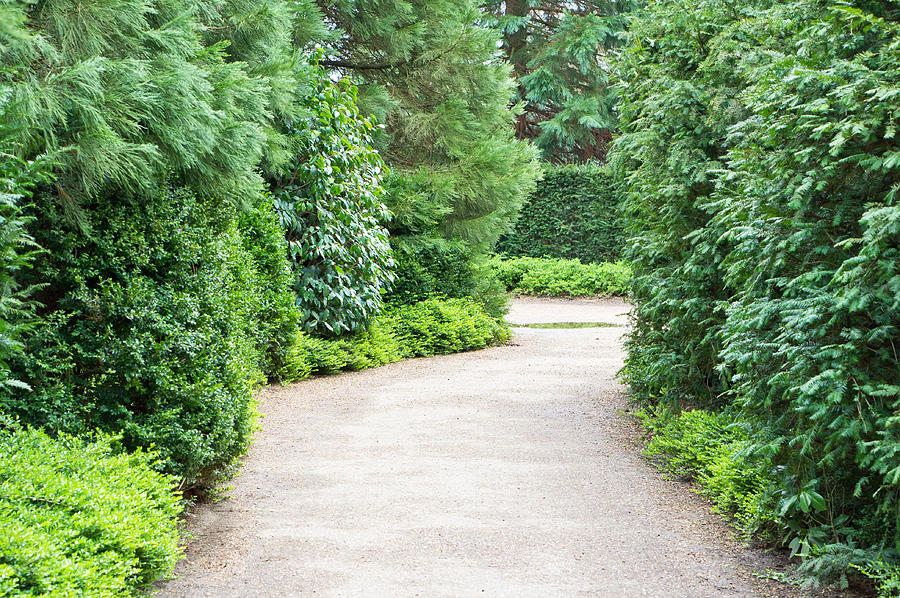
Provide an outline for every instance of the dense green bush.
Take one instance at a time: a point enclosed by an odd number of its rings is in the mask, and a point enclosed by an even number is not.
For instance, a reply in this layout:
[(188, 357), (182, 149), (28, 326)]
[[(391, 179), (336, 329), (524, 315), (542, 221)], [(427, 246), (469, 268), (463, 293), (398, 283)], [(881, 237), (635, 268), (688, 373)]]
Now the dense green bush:
[(584, 264), (577, 260), (551, 259), (524, 257), (518, 258), (494, 257), (489, 264), (508, 291), (519, 294), (561, 296), (571, 296), (624, 295), (628, 293), (631, 277), (631, 270), (627, 263), (623, 262), (593, 264)]
[(621, 259), (624, 242), (623, 226), (618, 211), (618, 196), (613, 178), (597, 165), (546, 167), (543, 178), (524, 204), (514, 230), (500, 239), (496, 251), (512, 256), (542, 257), (578, 259), (585, 263), (596, 263)]
[(295, 295), (292, 291), (294, 280), (288, 260), (285, 236), (269, 196), (261, 193), (252, 209), (240, 211), (237, 216), (237, 226), (242, 245), (252, 262), (251, 270), (255, 270), (255, 280), (247, 282), (254, 285), (252, 292), (256, 302), (252, 304), (252, 318), (256, 323), (250, 330), (261, 359), (259, 368), (271, 381), (291, 381), (297, 378), (291, 356), (291, 350), (296, 343), (299, 332), (300, 314), (296, 306)]
[(171, 572), (178, 557), (177, 517), (180, 506), (173, 479), (155, 471), (152, 457), (143, 451), (124, 455), (109, 438), (88, 442), (70, 437), (52, 439), (39, 431), (22, 430), (14, 432), (0, 432), (0, 596), (74, 596), (96, 598), (136, 596), (156, 578)]
[(370, 144), (374, 124), (371, 119), (362, 118), (356, 105), (356, 89), (344, 81), (333, 85), (322, 71), (319, 83), (305, 101), (310, 117), (289, 127), (291, 141), (298, 152), (285, 171), (272, 180), (276, 208), (287, 233), (289, 252), (294, 273), (294, 289), (306, 329), (318, 335), (336, 336), (362, 331), (382, 306), (382, 292), (391, 280), (392, 259), (385, 224), (390, 216), (382, 201), (384, 163)]
[(261, 367), (286, 368), (296, 329), (283, 235), (262, 199), (256, 213), (237, 218), (231, 204), (199, 200), (184, 189), (164, 189), (151, 201), (90, 206), (90, 236), (69, 224), (58, 206), (48, 201), (35, 207), (42, 216), (30, 227), (34, 236), (46, 250), (35, 263), (32, 279), (49, 284), (37, 297), (43, 305), (41, 322), (27, 335), (28, 350), (15, 373), (33, 387), (33, 393), (17, 393), (0, 406), (31, 423), (47, 426), (50, 430), (84, 434), (95, 428), (121, 433), (126, 447), (156, 446), (168, 472), (184, 477), (187, 484), (229, 462), (246, 448), (251, 426), (251, 400), (255, 386), (264, 379)]
[(772, 460), (770, 496), (777, 505), (780, 539), (807, 556), (802, 568), (826, 580), (841, 575), (850, 565), (881, 562), (896, 567), (900, 545), (900, 438), (897, 433), (900, 380), (895, 338), (900, 325), (900, 209), (896, 204), (900, 146), (895, 134), (900, 63), (900, 14), (890, 2), (803, 0), (789, 2), (704, 0), (686, 10), (680, 0), (653, 1), (634, 23), (633, 40), (620, 62), (622, 129), (612, 156), (627, 192), (626, 210), (633, 242), (635, 328), (628, 345), (627, 378), (638, 400), (726, 407), (751, 429), (752, 449)]
[(398, 340), (404, 357), (428, 356), (476, 349), (504, 342), (509, 339), (509, 331), (502, 322), (486, 313), (482, 305), (470, 299), (462, 298), (444, 300), (432, 299), (399, 309), (389, 314), (385, 324), (390, 327), (392, 334)]
[(471, 246), (464, 242), (426, 235), (395, 237), (391, 238), (395, 261), (395, 278), (385, 302), (392, 307), (399, 307), (432, 298), (471, 298), (479, 302), (490, 315), (500, 318), (507, 310), (506, 299), (501, 285), (487, 259), (473, 252)]
[(430, 356), (477, 349), (506, 342), (509, 338), (509, 328), (499, 319), (488, 314), (480, 303), (468, 298), (450, 299), (432, 299), (391, 309), (377, 317), (366, 331), (360, 334), (338, 339), (325, 339), (304, 335), (296, 347), (294, 358), (304, 376), (315, 373), (328, 374), (346, 370), (359, 370), (395, 362), (408, 358)]

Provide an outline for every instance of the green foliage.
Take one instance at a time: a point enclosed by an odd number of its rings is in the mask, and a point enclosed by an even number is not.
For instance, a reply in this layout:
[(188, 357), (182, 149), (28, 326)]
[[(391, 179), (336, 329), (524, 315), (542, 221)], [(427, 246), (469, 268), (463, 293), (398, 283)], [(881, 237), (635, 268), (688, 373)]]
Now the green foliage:
[(516, 131), (520, 138), (533, 139), (549, 161), (558, 162), (585, 161), (604, 158), (615, 125), (614, 94), (610, 88), (609, 72), (612, 51), (621, 45), (627, 14), (638, 4), (630, 0), (580, 0), (563, 4), (533, 0), (491, 0), (485, 3), (486, 10), (494, 17), (490, 23), (502, 33), (503, 51), (511, 64), (517, 82), (516, 99), (524, 103), (524, 110), (517, 116)]
[(707, 0), (687, 6), (678, 0), (652, 2), (633, 24), (633, 38), (620, 63), (622, 136), (612, 157), (627, 189), (626, 211), (633, 240), (635, 329), (628, 346), (627, 378), (639, 400), (671, 403), (683, 400), (713, 407), (727, 405), (752, 429), (753, 450), (770, 458), (780, 538), (805, 560), (803, 569), (829, 579), (842, 579), (848, 567), (882, 560), (893, 567), (900, 547), (900, 438), (897, 434), (900, 379), (895, 339), (900, 321), (898, 254), (900, 210), (895, 204), (900, 150), (895, 135), (900, 64), (900, 13), (890, 3), (801, 0), (789, 2)]
[(501, 238), (496, 248), (497, 252), (512, 256), (544, 257), (578, 259), (586, 263), (618, 260), (622, 257), (623, 229), (618, 212), (618, 197), (613, 179), (596, 165), (547, 168), (535, 191), (523, 205), (520, 217), (513, 231)]
[(395, 259), (395, 279), (385, 301), (392, 307), (407, 305), (431, 298), (471, 298), (479, 302), (490, 315), (500, 318), (506, 311), (506, 298), (499, 281), (487, 260), (475, 253), (470, 245), (464, 242), (425, 235), (393, 237), (391, 241)]
[(619, 100), (621, 137), (616, 140), (609, 159), (621, 181), (630, 259), (634, 269), (632, 289), (634, 329), (627, 343), (626, 380), (637, 397), (676, 403), (683, 401), (701, 406), (716, 405), (727, 378), (716, 371), (719, 335), (724, 315), (721, 302), (728, 297), (719, 267), (722, 257), (716, 232), (706, 227), (710, 219), (707, 206), (722, 166), (723, 142), (727, 127), (744, 116), (732, 100), (747, 85), (727, 69), (717, 70), (713, 83), (701, 69), (715, 35), (734, 19), (750, 12), (749, 8), (732, 12), (725, 2), (705, 0), (691, 6), (681, 1), (652, 1), (631, 23), (631, 40), (617, 67), (622, 78)]
[(487, 314), (479, 303), (469, 299), (462, 298), (445, 300), (431, 299), (398, 309), (388, 315), (387, 325), (391, 328), (393, 337), (397, 338), (405, 357), (415, 357), (445, 354), (482, 348), (486, 346), (506, 342), (509, 338), (508, 328), (499, 320)]
[(0, 593), (4, 596), (79, 596), (97, 598), (134, 596), (139, 594), (156, 578), (171, 572), (178, 557), (177, 517), (180, 507), (173, 479), (154, 470), (152, 456), (144, 452), (122, 454), (109, 437), (91, 443), (71, 437), (52, 439), (42, 432), (27, 429), (0, 433)]
[[(149, 202), (89, 206), (91, 236), (68, 224), (58, 207), (48, 202), (36, 207), (42, 215), (32, 228), (34, 236), (47, 251), (35, 262), (34, 279), (49, 284), (37, 297), (43, 303), (42, 320), (26, 338), (29, 348), (16, 373), (33, 387), (33, 393), (18, 393), (1, 406), (26, 421), (57, 431), (85, 433), (96, 428), (121, 434), (127, 448), (156, 446), (167, 472), (179, 475), (188, 485), (231, 461), (245, 449), (251, 427), (253, 387), (264, 379), (260, 367), (287, 368), (297, 322), (289, 286), (283, 236), (272, 224), (272, 212), (243, 217), (244, 235), (229, 204), (198, 200), (186, 190), (165, 189)], [(259, 265), (253, 256), (265, 258)]]
[(294, 273), (294, 289), (306, 329), (319, 335), (334, 336), (362, 331), (382, 306), (381, 294), (391, 278), (390, 271), (393, 264), (384, 224), (390, 216), (381, 200), (384, 165), (378, 153), (370, 147), (373, 121), (360, 117), (356, 104), (356, 90), (345, 81), (335, 85), (328, 81), (323, 71), (319, 84), (305, 102), (309, 118), (290, 127), (291, 139), (298, 153), (282, 174), (272, 180), (275, 205), (288, 238), (289, 253)]
[(865, 566), (856, 565), (854, 568), (870, 579), (875, 583), (879, 598), (894, 598), (900, 595), (900, 568), (895, 565), (887, 565), (883, 562), (879, 561)]
[[(388, 227), (394, 237), (404, 237), (405, 250), (414, 254), (433, 253), (435, 239), (465, 242), (469, 247), (452, 246), (451, 253), (461, 250), (471, 256), (474, 268), (503, 232), (510, 228), (525, 197), (533, 190), (538, 168), (534, 148), (514, 138), (512, 124), (516, 114), (507, 106), (513, 91), (508, 67), (496, 59), (498, 33), (484, 26), (484, 15), (473, 0), (403, 0), (387, 3), (370, 0), (343, 0), (321, 3), (327, 19), (344, 33), (328, 47), (323, 65), (349, 75), (359, 84), (361, 112), (374, 113), (384, 126), (376, 142), (393, 174), (385, 181), (386, 202), (394, 217)], [(435, 284), (440, 287), (454, 285), (453, 279), (466, 276), (464, 267)], [(482, 296), (490, 305), (499, 303), (498, 295), (485, 292)], [(428, 271), (429, 257), (419, 264)]]
[(237, 214), (236, 225), (243, 248), (252, 263), (247, 283), (251, 286), (252, 302), (248, 304), (252, 311), (251, 316), (254, 323), (250, 331), (260, 358), (260, 370), (271, 380), (289, 381), (296, 379), (290, 354), (297, 341), (300, 314), (296, 308), (293, 287), (294, 280), (287, 257), (287, 246), (284, 230), (281, 226), (270, 197), (266, 194), (259, 194), (256, 205)]
[(636, 414), (651, 436), (645, 448), (645, 455), (651, 458), (663, 471), (678, 478), (695, 482), (698, 493), (712, 500), (715, 510), (730, 520), (745, 538), (767, 533), (772, 526), (774, 506), (770, 497), (768, 473), (773, 465), (767, 460), (749, 452), (751, 444), (746, 427), (735, 422), (728, 415), (701, 410), (683, 411), (677, 414), (663, 408), (654, 410), (644, 409)]
[[(494, 59), (497, 34), (481, 26), (482, 14), (472, 0), (405, 0), (384, 5), (371, 0), (342, 0), (329, 4), (325, 14), (346, 33), (327, 50), (323, 64), (352, 73), (363, 86), (362, 110), (374, 112), (386, 126), (380, 143), (386, 160), (398, 177), (389, 181), (389, 206), (402, 226), (409, 226), (427, 204), (440, 215), (437, 224), (448, 236), (476, 243), (492, 244), (514, 219), (522, 200), (533, 187), (538, 168), (530, 146), (514, 139), (510, 125), (514, 116), (507, 105), (512, 89), (508, 67)], [(372, 101), (375, 97), (387, 100), (379, 104)]]
[(27, 384), (13, 377), (8, 361), (15, 356), (21, 356), (25, 348), (21, 338), (33, 324), (35, 319), (34, 304), (30, 299), (35, 290), (34, 286), (23, 287), (21, 277), (29, 269), (38, 249), (26, 228), (31, 219), (23, 214), (20, 203), (30, 191), (34, 183), (46, 177), (42, 163), (27, 163), (7, 154), (0, 153), (0, 398), (6, 395), (15, 389), (28, 390)]
[(490, 265), (508, 291), (519, 294), (561, 296), (571, 296), (624, 295), (628, 293), (631, 279), (631, 269), (626, 262), (610, 262), (598, 264), (584, 264), (577, 260), (570, 260), (526, 257), (509, 259), (498, 257), (491, 260)]
[[(16, 154), (26, 159), (49, 151), (57, 154), (59, 176), (53, 192), (78, 218), (77, 206), (107, 192), (126, 197), (154, 193), (157, 183), (171, 171), (200, 193), (227, 196), (237, 203), (252, 195), (259, 181), (255, 170), (270, 140), (267, 133), (274, 115), (268, 92), (270, 79), (258, 76), (254, 65), (232, 61), (225, 44), (203, 36), (215, 25), (218, 38), (235, 32), (231, 19), (238, 4), (189, 3), (178, 0), (135, 0), (127, 2), (92, 0), (73, 10), (65, 3), (45, 2), (24, 11), (35, 36), (11, 41), (0, 48), (9, 98), (8, 125), (18, 131)], [(231, 51), (242, 49), (234, 44)]]
[(330, 374), (345, 370), (360, 370), (415, 357), (424, 357), (478, 349), (506, 342), (509, 338), (509, 330), (501, 320), (488, 314), (480, 303), (468, 298), (448, 299), (432, 299), (392, 309), (377, 317), (365, 332), (353, 336), (337, 339), (325, 339), (304, 335), (298, 345), (294, 355), (297, 362), (303, 364), (299, 369), (306, 374)]

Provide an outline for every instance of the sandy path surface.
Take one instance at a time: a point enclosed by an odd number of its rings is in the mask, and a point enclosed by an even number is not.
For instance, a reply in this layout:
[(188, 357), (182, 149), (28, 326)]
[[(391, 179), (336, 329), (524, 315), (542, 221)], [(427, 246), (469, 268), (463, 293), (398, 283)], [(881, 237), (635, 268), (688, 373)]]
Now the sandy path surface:
[[(621, 327), (553, 330), (516, 328), (512, 345), (466, 354), (413, 360), (372, 370), (310, 380), (290, 387), (268, 389), (261, 398), (262, 426), (227, 499), (195, 508), (188, 519), (189, 540), (175, 580), (160, 585), (162, 597), (235, 596), (420, 597), (706, 597), (778, 595), (780, 590), (762, 587), (747, 571), (765, 566), (763, 555), (740, 548), (704, 504), (682, 485), (663, 479), (640, 457), (632, 439), (633, 427), (621, 413), (627, 402), (614, 374), (622, 365)], [(569, 321), (623, 322), (623, 302), (517, 300), (508, 319), (515, 323)]]

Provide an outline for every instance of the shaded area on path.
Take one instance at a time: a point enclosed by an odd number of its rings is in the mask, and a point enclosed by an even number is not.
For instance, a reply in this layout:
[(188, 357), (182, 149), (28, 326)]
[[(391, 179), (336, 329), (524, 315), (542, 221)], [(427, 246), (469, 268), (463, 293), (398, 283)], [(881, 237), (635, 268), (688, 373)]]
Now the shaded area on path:
[[(702, 597), (779, 595), (747, 574), (767, 565), (764, 555), (740, 548), (709, 509), (681, 485), (664, 480), (640, 456), (631, 439), (631, 424), (619, 413), (626, 405), (624, 390), (614, 379), (623, 357), (619, 340), (626, 328), (516, 329), (512, 345), (452, 356), (412, 360), (372, 370), (310, 380), (290, 387), (268, 389), (261, 398), (262, 427), (227, 500), (197, 507), (187, 519), (191, 539), (174, 581), (160, 585), (164, 597), (199, 596), (490, 597)], [(518, 323), (572, 321), (625, 323), (626, 304), (615, 301), (517, 300), (508, 319)]]

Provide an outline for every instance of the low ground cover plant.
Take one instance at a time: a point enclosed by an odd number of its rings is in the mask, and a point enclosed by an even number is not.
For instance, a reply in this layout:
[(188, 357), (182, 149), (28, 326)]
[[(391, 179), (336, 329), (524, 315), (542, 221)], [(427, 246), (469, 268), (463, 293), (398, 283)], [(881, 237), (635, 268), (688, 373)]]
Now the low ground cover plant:
[(0, 596), (76, 596), (88, 598), (122, 597), (136, 595), (157, 577), (170, 571), (178, 557), (177, 516), (181, 509), (173, 478), (158, 472), (154, 465), (155, 457), (145, 452), (124, 453), (114, 438), (104, 437), (92, 442), (64, 435), (54, 439), (33, 429), (0, 430)]
[(626, 262), (584, 263), (576, 259), (540, 258), (525, 257), (511, 258), (500, 256), (492, 259), (490, 265), (509, 292), (520, 294), (577, 297), (607, 295), (626, 295), (630, 289), (631, 269)]
[(746, 540), (771, 529), (774, 519), (772, 502), (766, 493), (769, 483), (766, 472), (772, 463), (757, 455), (752, 457), (748, 451), (750, 444), (746, 426), (742, 426), (725, 414), (700, 409), (677, 412), (661, 407), (640, 409), (636, 414), (650, 435), (643, 452), (662, 470), (678, 479), (695, 482), (698, 493), (712, 501), (715, 510), (731, 522)]
[[(781, 468), (772, 455), (757, 449), (759, 440), (751, 437), (752, 428), (731, 412), (700, 409), (674, 410), (663, 405), (639, 409), (636, 414), (649, 436), (643, 452), (658, 468), (677, 479), (693, 483), (696, 492), (711, 501), (714, 511), (720, 514), (734, 527), (745, 542), (757, 540), (785, 547), (791, 554), (804, 559), (792, 577), (800, 585), (817, 588), (826, 583), (835, 583), (844, 588), (849, 587), (851, 574), (869, 579), (882, 597), (898, 596), (900, 577), (896, 566), (882, 559), (873, 559), (870, 550), (856, 545), (852, 538), (856, 533), (851, 526), (856, 526), (866, 533), (877, 533), (879, 524), (876, 517), (853, 522), (846, 515), (833, 512), (827, 504), (827, 483), (818, 479), (802, 483), (795, 477), (793, 487), (786, 489), (780, 481)], [(825, 546), (825, 540), (837, 533), (850, 535), (851, 541), (838, 546)], [(885, 547), (885, 554), (890, 555), (893, 548)], [(811, 527), (810, 520), (818, 523)]]
[(510, 335), (508, 327), (499, 319), (488, 314), (480, 303), (465, 298), (451, 299), (433, 298), (407, 306), (392, 309), (378, 316), (365, 332), (349, 337), (337, 339), (326, 339), (303, 335), (294, 352), (300, 378), (315, 374), (328, 374), (346, 370), (360, 370), (415, 357), (424, 357), (483, 348), (508, 341)]

